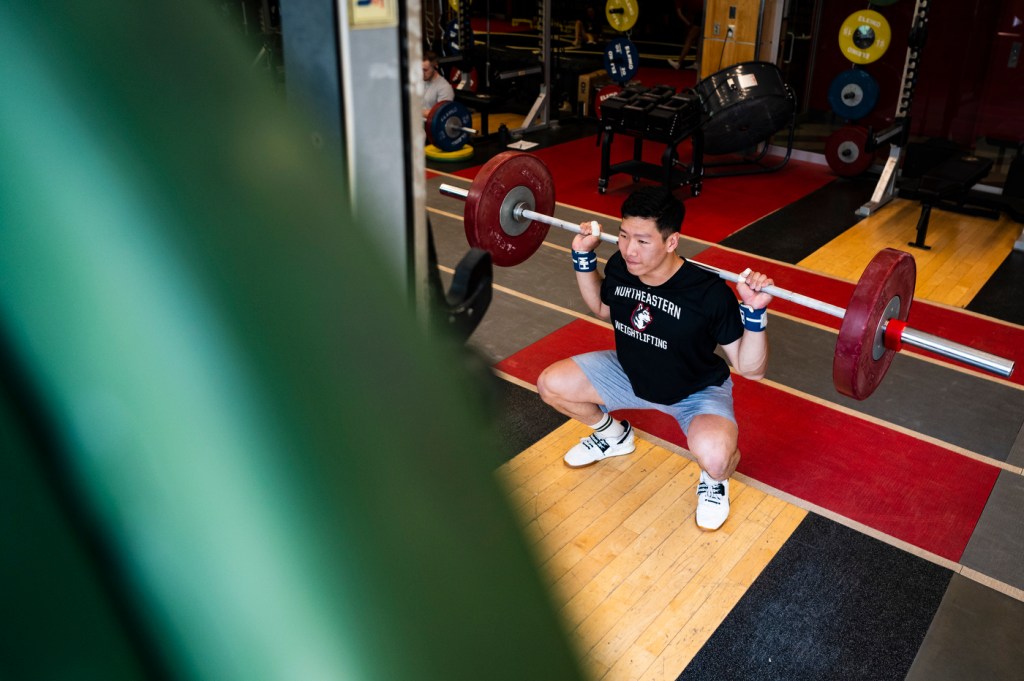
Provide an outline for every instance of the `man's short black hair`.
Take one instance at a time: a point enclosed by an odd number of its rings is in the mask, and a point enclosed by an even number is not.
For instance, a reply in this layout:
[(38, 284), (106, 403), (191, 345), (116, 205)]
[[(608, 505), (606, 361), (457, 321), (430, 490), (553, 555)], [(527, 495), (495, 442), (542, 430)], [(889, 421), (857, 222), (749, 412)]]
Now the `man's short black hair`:
[(621, 211), (623, 219), (633, 217), (651, 219), (655, 220), (660, 234), (666, 239), (672, 234), (680, 231), (685, 215), (685, 208), (683, 203), (670, 191), (664, 187), (651, 185), (639, 188), (631, 193), (623, 203)]

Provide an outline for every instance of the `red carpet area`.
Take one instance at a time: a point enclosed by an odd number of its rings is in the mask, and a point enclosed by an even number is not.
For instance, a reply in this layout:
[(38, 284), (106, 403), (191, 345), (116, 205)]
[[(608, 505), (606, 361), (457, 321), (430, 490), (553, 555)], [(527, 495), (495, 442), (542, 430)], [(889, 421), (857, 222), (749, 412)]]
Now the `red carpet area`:
[[(738, 469), (740, 473), (949, 560), (959, 561), (1000, 472), (996, 467), (767, 385), (736, 377), (734, 392), (743, 458)], [(614, 347), (612, 330), (580, 319), (500, 362), (495, 368), (535, 385), (540, 372), (552, 362), (578, 353)], [(685, 438), (672, 418), (654, 412), (626, 411), (616, 415), (630, 420), (637, 428), (685, 448)]]
[[(690, 198), (686, 190), (679, 190), (677, 195), (685, 201), (687, 213), (683, 228), (685, 236), (716, 243), (753, 222), (806, 195), (833, 180), (835, 176), (827, 166), (792, 160), (778, 172), (738, 177), (704, 179), (702, 195)], [(554, 180), (556, 200), (561, 203), (614, 217), (619, 216), (622, 202), (634, 186), (630, 175), (618, 174), (610, 176), (607, 194), (599, 194), (598, 187), (601, 165), (601, 146), (596, 135), (529, 152), (546, 162)], [(612, 142), (611, 164), (632, 159), (634, 138), (618, 135)], [(660, 164), (665, 145), (649, 142), (643, 147), (643, 158), (646, 162)], [(469, 180), (475, 177), (480, 167), (473, 167), (454, 173)], [(688, 141), (681, 144), (679, 149), (683, 162), (689, 161), (690, 150)]]

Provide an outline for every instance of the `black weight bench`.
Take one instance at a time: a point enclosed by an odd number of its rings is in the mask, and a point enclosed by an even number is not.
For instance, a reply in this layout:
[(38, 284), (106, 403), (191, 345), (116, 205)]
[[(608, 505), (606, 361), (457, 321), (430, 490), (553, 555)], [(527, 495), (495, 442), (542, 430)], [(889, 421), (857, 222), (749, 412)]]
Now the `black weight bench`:
[(929, 249), (925, 242), (932, 208), (998, 220), (999, 212), (973, 198), (971, 189), (988, 175), (994, 163), (992, 159), (981, 158), (968, 154), (954, 154), (923, 173), (918, 180), (900, 188), (900, 197), (921, 201), (922, 207), (917, 226), (916, 239), (908, 245), (923, 249)]

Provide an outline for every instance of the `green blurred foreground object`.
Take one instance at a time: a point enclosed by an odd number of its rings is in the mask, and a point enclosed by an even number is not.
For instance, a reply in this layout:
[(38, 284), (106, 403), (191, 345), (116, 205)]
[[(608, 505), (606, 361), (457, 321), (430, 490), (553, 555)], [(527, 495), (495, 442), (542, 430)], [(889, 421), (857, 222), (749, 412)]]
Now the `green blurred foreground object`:
[(14, 679), (381, 679), (559, 679), (581, 678), (573, 652), (498, 483), (482, 385), (468, 376), (452, 345), (423, 338), (406, 299), (363, 234), (374, 225), (354, 225), (342, 200), (344, 183), (308, 153), (300, 128), (253, 79), (250, 60), (202, 3), (42, 2), (0, 4), (0, 371), (0, 573), (3, 583), (0, 677)]

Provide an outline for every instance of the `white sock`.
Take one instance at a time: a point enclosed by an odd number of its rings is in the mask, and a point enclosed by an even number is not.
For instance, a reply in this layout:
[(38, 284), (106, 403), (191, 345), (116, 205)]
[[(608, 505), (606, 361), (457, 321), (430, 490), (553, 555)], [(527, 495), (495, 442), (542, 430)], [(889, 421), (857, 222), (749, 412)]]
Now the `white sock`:
[(623, 424), (606, 413), (602, 419), (597, 423), (591, 426), (599, 437), (606, 440), (612, 440), (621, 437), (625, 431)]

